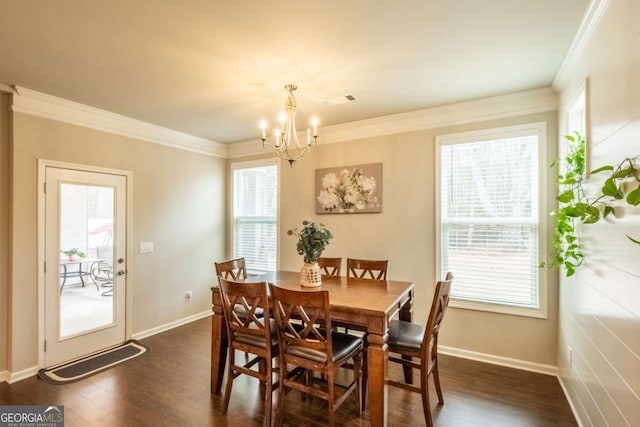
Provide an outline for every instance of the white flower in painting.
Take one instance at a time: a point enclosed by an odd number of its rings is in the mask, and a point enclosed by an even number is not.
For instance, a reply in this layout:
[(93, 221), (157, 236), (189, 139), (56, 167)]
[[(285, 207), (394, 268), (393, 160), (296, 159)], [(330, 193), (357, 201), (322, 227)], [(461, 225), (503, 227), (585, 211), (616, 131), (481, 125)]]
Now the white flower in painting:
[(376, 190), (376, 182), (374, 178), (372, 177), (367, 177), (362, 175), (358, 177), (358, 184), (361, 188), (363, 192), (369, 194), (373, 194)]
[(330, 173), (323, 176), (321, 180), (322, 188), (317, 198), (323, 209), (330, 212), (334, 210), (339, 210), (342, 212), (351, 212), (355, 209), (360, 210), (379, 206), (378, 200), (375, 194), (377, 187), (376, 178), (364, 176), (361, 169), (355, 168), (352, 170), (345, 168), (338, 173), (340, 174)]
[(332, 210), (337, 208), (341, 203), (340, 197), (336, 194), (326, 190), (322, 190), (317, 198), (319, 202), (325, 210)]
[(322, 188), (326, 189), (333, 188), (337, 187), (339, 185), (340, 181), (337, 176), (333, 173), (329, 173), (329, 174), (324, 175), (322, 179)]

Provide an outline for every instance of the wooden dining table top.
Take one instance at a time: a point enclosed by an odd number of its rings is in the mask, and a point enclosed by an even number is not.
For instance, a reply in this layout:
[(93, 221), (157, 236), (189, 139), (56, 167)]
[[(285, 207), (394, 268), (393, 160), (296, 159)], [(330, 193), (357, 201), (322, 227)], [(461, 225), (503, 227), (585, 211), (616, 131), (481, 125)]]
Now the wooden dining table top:
[(328, 290), (330, 295), (330, 302), (332, 309), (351, 309), (362, 313), (373, 314), (382, 312), (386, 313), (399, 305), (413, 289), (415, 285), (411, 282), (388, 280), (378, 280), (351, 278), (343, 276), (322, 276), (322, 285), (317, 287), (308, 287), (300, 285), (300, 273), (280, 270), (249, 276), (244, 282), (267, 282), (283, 288), (302, 291), (309, 291)]

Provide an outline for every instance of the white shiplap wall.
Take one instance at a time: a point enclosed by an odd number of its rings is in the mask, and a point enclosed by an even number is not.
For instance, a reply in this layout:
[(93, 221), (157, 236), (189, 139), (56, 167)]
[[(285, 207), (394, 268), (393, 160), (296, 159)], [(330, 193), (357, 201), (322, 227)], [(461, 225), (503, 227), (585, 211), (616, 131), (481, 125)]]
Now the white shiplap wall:
[[(631, 243), (624, 235), (630, 235), (640, 239), (640, 208), (625, 208), (617, 210), (618, 218), (582, 228), (584, 250), (587, 256), (585, 264), (573, 278), (561, 278), (558, 366), (561, 380), (581, 424), (585, 426), (640, 426), (640, 246)], [(597, 26), (577, 58), (567, 80), (561, 86), (561, 103), (566, 106), (587, 77), (589, 77), (592, 142), (591, 149), (591, 165), (595, 168), (605, 164), (615, 164), (627, 157), (640, 155), (640, 0), (611, 0), (602, 3), (606, 6)], [(592, 176), (593, 185), (598, 185), (597, 176)], [(561, 122), (566, 111), (564, 107), (561, 113)]]

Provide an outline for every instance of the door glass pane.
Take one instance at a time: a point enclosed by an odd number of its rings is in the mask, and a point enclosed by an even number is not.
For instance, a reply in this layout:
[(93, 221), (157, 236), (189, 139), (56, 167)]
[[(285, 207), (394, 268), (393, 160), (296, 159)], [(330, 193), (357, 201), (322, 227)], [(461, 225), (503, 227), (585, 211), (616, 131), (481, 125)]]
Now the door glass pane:
[(79, 335), (112, 325), (114, 321), (113, 272), (114, 189), (109, 187), (69, 184), (60, 184), (60, 297), (59, 314), (61, 339)]

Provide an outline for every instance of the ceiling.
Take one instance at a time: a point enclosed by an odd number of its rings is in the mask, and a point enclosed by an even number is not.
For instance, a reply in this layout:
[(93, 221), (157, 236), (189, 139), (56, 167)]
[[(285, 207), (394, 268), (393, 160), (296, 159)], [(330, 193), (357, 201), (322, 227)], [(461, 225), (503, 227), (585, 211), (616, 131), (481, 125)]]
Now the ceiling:
[[(54, 1), (3, 1), (0, 12), (0, 83), (16, 85), (222, 143), (258, 139), (260, 119), (273, 122), (284, 108), (286, 83), (297, 83), (298, 129), (303, 129), (312, 115), (320, 117), (320, 139), (322, 127), (497, 95), (551, 86), (591, 0), (327, 0), (321, 1), (251, 0), (110, 0), (104, 1), (58, 0)], [(345, 95), (357, 98), (347, 102)]]

